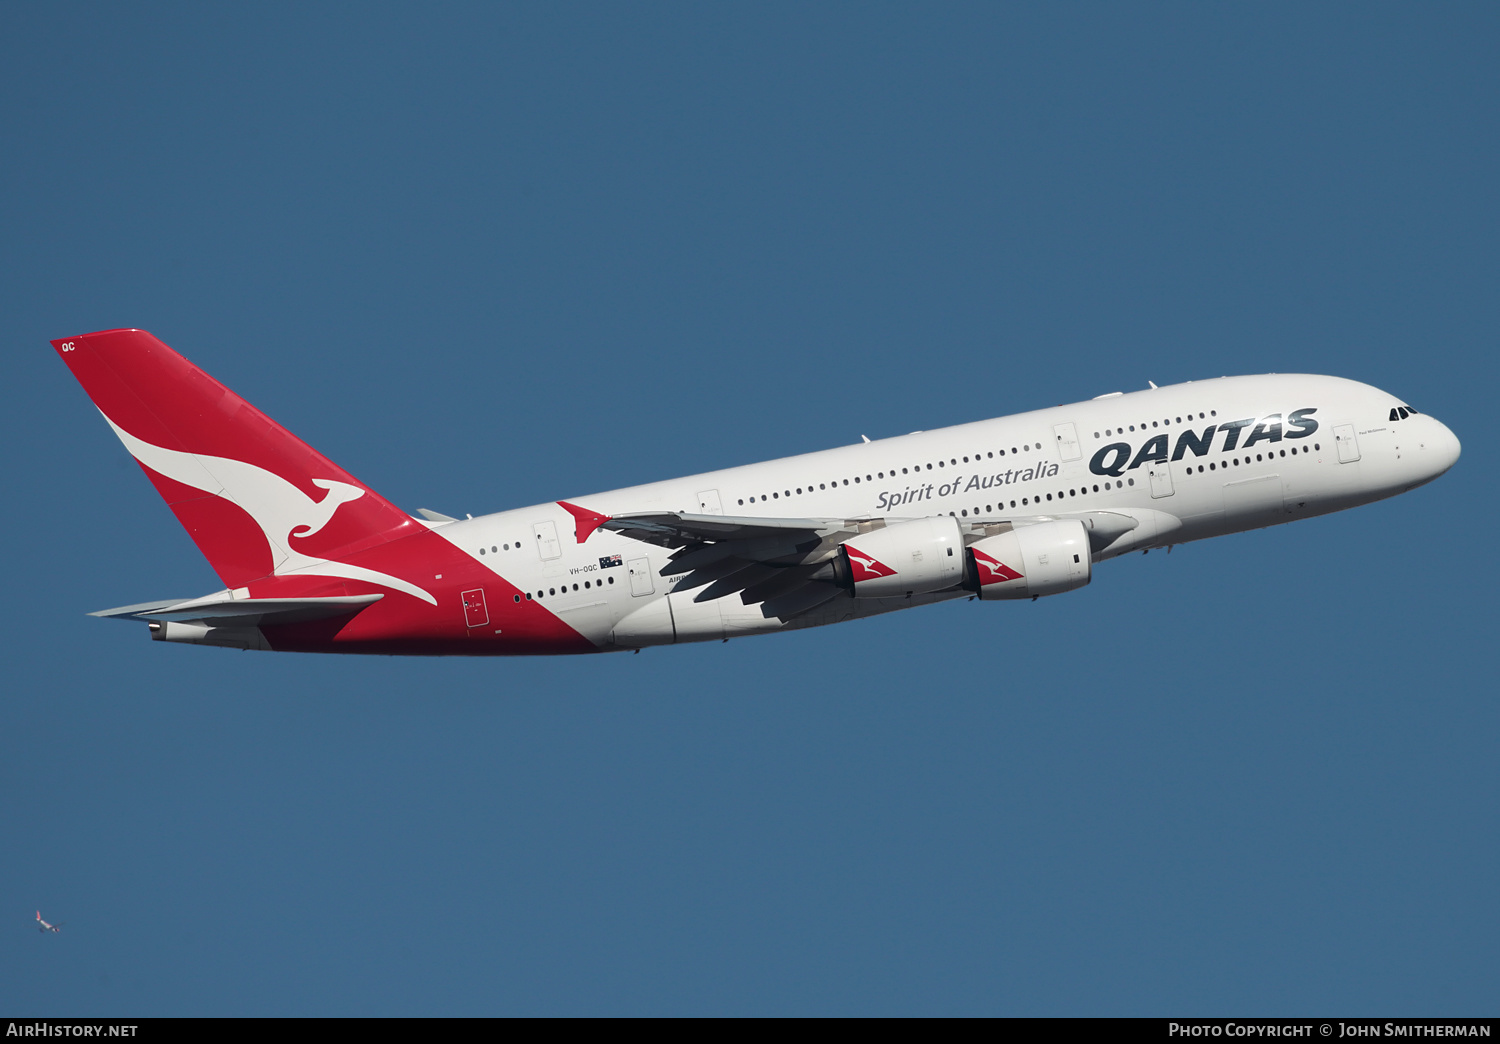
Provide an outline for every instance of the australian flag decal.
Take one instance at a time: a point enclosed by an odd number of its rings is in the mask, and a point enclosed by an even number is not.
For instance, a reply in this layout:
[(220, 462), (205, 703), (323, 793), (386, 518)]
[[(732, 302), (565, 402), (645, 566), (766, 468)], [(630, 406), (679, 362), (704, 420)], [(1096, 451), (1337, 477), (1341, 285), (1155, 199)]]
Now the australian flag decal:
[(622, 565), (621, 555), (615, 553), (615, 555), (599, 557), (599, 566), (602, 570), (614, 567), (618, 567)]

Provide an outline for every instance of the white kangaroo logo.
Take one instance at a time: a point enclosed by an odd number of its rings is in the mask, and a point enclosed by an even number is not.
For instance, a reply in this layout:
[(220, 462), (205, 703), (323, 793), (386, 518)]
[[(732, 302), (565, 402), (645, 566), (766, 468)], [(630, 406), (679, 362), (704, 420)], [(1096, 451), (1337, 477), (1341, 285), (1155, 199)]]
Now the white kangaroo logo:
[(135, 459), (165, 477), (232, 502), (250, 515), (263, 532), (272, 552), (274, 576), (296, 573), (362, 580), (405, 592), (436, 606), (436, 600), (429, 592), (397, 577), (361, 567), (306, 555), (292, 547), (291, 538), (306, 538), (322, 530), (341, 506), (364, 495), (364, 489), (336, 480), (312, 479), (313, 484), (328, 492), (317, 502), (292, 483), (269, 471), (238, 460), (179, 451), (150, 444), (129, 434), (105, 416), (107, 422)]
[(975, 557), (976, 564), (988, 574), (992, 579), (986, 582), (1005, 582), (1023, 577), (1023, 575), (1002, 562), (976, 552)]
[(869, 556), (847, 544), (845, 546), (848, 556), (852, 563), (857, 563), (868, 575), (859, 579), (866, 579), (891, 575), (896, 575), (895, 571)]

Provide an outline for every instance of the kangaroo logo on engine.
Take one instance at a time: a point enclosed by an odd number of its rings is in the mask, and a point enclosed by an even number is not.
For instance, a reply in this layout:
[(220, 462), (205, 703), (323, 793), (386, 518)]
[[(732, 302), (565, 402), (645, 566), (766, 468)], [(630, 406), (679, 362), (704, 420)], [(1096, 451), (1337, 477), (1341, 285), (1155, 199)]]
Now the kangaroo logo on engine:
[(850, 544), (846, 543), (844, 545), (851, 571), (852, 578), (856, 583), (876, 578), (896, 575), (896, 571), (887, 566), (871, 556), (859, 551)]

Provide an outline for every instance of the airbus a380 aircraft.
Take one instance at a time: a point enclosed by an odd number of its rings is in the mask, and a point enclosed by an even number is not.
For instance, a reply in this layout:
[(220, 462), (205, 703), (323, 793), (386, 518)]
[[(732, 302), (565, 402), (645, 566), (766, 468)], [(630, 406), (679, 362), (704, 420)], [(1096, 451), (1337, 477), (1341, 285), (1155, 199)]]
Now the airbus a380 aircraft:
[(92, 614), (146, 621), (153, 639), (248, 649), (399, 654), (530, 654), (596, 652), (742, 636), (839, 622), (950, 599), (1015, 600), (1068, 592), (1089, 584), (1094, 563), (1124, 554), (1323, 514), (1386, 498), (1433, 480), (1458, 460), (1460, 444), (1448, 427), (1375, 388), (1345, 379), (1301, 374), (1230, 377), (1157, 388), (677, 479), (459, 520), (424, 510), (417, 519), (394, 506), (145, 331), (109, 330), (51, 343), (221, 577), (226, 589), (199, 598), (161, 600)]

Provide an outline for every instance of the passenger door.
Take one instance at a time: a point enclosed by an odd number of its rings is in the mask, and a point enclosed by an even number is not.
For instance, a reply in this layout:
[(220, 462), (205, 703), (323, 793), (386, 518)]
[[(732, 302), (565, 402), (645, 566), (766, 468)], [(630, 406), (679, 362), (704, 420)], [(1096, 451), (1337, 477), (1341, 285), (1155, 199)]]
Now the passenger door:
[(1147, 466), (1152, 498), (1162, 498), (1171, 496), (1175, 493), (1171, 474), (1169, 461), (1148, 461)]
[(1337, 445), (1339, 463), (1357, 462), (1360, 458), (1360, 452), (1353, 424), (1336, 425), (1334, 429), (1335, 440)]
[(1060, 459), (1064, 462), (1073, 461), (1079, 459), (1081, 455), (1080, 446), (1075, 424), (1072, 421), (1054, 425), (1054, 432)]
[(463, 602), (467, 627), (471, 629), (487, 625), (489, 621), (484, 595), (484, 590), (481, 588), (462, 592), (461, 597)]
[(629, 575), (632, 596), (637, 597), (653, 594), (654, 588), (649, 559), (644, 557), (626, 561)]
[(552, 520), (533, 524), (534, 539), (541, 561), (550, 561), (561, 557), (561, 545), (555, 524)]
[(719, 491), (715, 489), (700, 491), (697, 495), (699, 511), (702, 514), (709, 514), (718, 515), (723, 514)]

